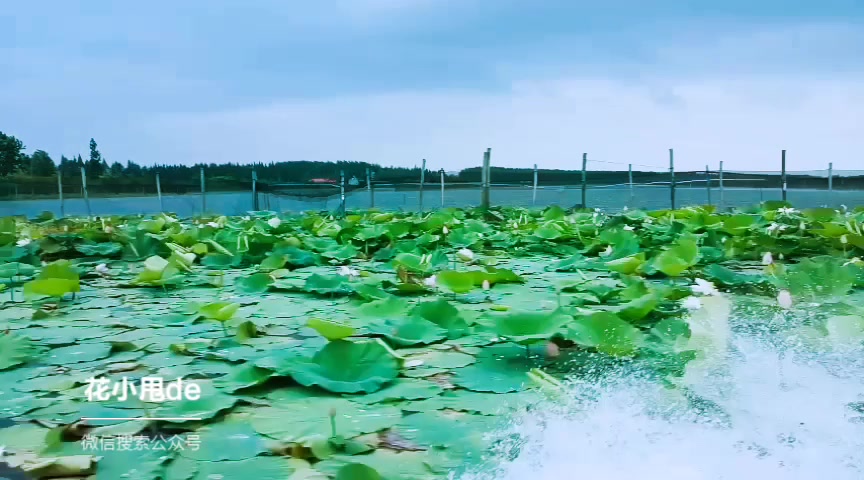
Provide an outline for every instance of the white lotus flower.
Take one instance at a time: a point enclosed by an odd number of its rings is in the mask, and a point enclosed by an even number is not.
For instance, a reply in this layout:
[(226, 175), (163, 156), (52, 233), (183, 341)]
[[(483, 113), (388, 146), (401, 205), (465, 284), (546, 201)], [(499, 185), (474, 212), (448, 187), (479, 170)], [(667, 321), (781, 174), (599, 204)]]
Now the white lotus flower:
[(103, 231), (108, 234), (110, 234), (114, 232), (114, 228), (112, 226), (108, 225), (103, 228)]
[(219, 226), (220, 225), (216, 222), (210, 221), (212, 222), (209, 222), (205, 225), (207, 226), (215, 228), (218, 228)]
[(634, 227), (629, 225), (625, 225), (623, 228), (623, 230), (628, 231), (633, 231), (634, 229)]
[(546, 346), (545, 352), (547, 356), (547, 357), (554, 358), (559, 356), (560, 354), (560, 349), (557, 344), (556, 344), (552, 342), (548, 342)]
[(339, 266), (338, 274), (342, 276), (355, 277), (359, 276), (359, 271), (348, 266)]
[(445, 226), (443, 226), (442, 231), (443, 234), (446, 235), (449, 233), (449, 229)]
[(770, 233), (783, 231), (787, 228), (785, 225), (781, 225), (773, 222), (766, 228), (766, 232), (770, 234)]
[(610, 244), (604, 251), (599, 254), (601, 256), (605, 257), (611, 255), (613, 251), (613, 248)]
[(855, 257), (850, 260), (844, 263), (843, 265), (844, 267), (850, 265), (862, 266), (860, 264), (864, 263), (859, 257)]
[(240, 218), (244, 221), (250, 221), (251, 219), (251, 217), (247, 215), (248, 216), (243, 216)]
[(840, 239), (841, 244), (847, 244), (848, 242), (848, 238), (845, 234), (841, 236)]
[(22, 238), (16, 242), (16, 245), (19, 247), (24, 247), (30, 244), (31, 243), (31, 239), (27, 238)]
[(773, 263), (773, 258), (771, 252), (767, 252), (763, 255), (762, 260), (762, 264), (765, 265), (769, 265)]
[(428, 277), (423, 280), (423, 284), (427, 287), (431, 288), (435, 288), (437, 285), (437, 279), (436, 275), (431, 275), (433, 276)]
[(110, 270), (105, 263), (103, 263), (96, 266), (95, 269), (96, 272), (101, 275), (107, 275), (110, 271)]
[(795, 209), (790, 207), (788, 208), (782, 207), (784, 208), (778, 208), (777, 212), (782, 215), (790, 215), (796, 212), (796, 210)]
[(720, 293), (715, 287), (713, 283), (696, 277), (695, 281), (695, 285), (691, 286), (691, 290), (695, 293), (700, 293), (707, 296), (719, 295)]
[(484, 279), (482, 283), (482, 288), (484, 291), (488, 291), (491, 287), (490, 283), (488, 279)]
[(272, 217), (274, 218), (270, 218), (267, 222), (270, 227), (274, 229), (278, 228), (281, 225), (282, 221), (277, 217)]
[(469, 262), (467, 261), (471, 261), (475, 258), (474, 252), (467, 248), (463, 248), (456, 252), (457, 257), (464, 261)]
[(804, 221), (801, 221), (799, 224), (799, 230), (805, 231), (804, 230), (806, 229), (806, 225)]
[(689, 296), (682, 302), (682, 306), (686, 309), (690, 311), (694, 311), (699, 309), (703, 306), (700, 298), (693, 296)]
[(783, 260), (784, 258), (784, 256), (781, 252), (778, 256), (779, 260)]
[(514, 221), (512, 225), (514, 229), (518, 229), (519, 227), (518, 222), (516, 222)]
[(790, 309), (793, 302), (791, 294), (788, 290), (782, 290), (778, 293), (777, 300), (781, 308), (786, 309)]

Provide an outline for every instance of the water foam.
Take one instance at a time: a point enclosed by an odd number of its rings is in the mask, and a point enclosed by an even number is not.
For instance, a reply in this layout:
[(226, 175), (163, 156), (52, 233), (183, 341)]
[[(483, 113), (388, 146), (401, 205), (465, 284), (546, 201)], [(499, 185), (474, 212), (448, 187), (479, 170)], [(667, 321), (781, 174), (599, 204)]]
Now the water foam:
[(709, 375), (690, 387), (705, 401), (697, 409), (692, 402), (676, 400), (657, 382), (631, 372), (608, 373), (601, 380), (574, 384), (568, 390), (572, 405), (550, 404), (546, 409), (520, 417), (511, 430), (521, 439), (510, 459), (500, 461), (497, 471), (489, 470), (464, 476), (464, 480), (506, 479), (510, 480), (578, 478), (612, 480), (747, 480), (811, 480), (821, 478), (836, 480), (864, 479), (864, 424), (854, 421), (857, 414), (847, 404), (864, 400), (864, 361), (860, 351), (836, 357), (795, 353), (747, 335), (732, 337), (732, 353), (720, 373)]

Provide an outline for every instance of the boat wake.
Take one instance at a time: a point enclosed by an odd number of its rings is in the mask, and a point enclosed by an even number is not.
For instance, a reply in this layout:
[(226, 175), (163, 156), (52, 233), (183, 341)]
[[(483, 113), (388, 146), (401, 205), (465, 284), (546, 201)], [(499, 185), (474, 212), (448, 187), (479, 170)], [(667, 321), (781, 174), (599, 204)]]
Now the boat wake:
[(691, 383), (688, 398), (643, 375), (626, 370), (600, 375), (597, 381), (574, 383), (568, 387), (569, 404), (551, 403), (540, 412), (536, 410), (517, 419), (506, 438), (514, 438), (497, 459), (497, 468), (463, 475), (462, 480), (510, 479), (514, 480), (578, 478), (612, 480), (747, 480), (811, 480), (821, 478), (837, 480), (864, 479), (864, 424), (861, 420), (864, 400), (864, 358), (859, 351), (836, 357), (796, 353), (750, 336), (732, 336), (730, 353), (722, 368)]

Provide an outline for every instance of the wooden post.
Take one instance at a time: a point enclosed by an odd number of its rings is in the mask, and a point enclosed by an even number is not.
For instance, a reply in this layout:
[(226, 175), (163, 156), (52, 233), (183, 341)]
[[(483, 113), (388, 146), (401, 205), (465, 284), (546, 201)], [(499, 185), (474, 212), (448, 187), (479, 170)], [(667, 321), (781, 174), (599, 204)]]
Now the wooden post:
[(161, 186), (160, 174), (157, 172), (155, 177), (156, 183), (157, 195), (159, 203), (160, 208), (160, 212), (164, 212), (165, 211), (163, 201)]
[(582, 162), (582, 169), (581, 200), (581, 208), (588, 208), (587, 205), (587, 153), (583, 153)]
[(86, 175), (85, 167), (81, 167), (82, 188), (82, 192), (85, 202), (88, 218), (92, 215), (91, 210), (89, 199), (89, 196), (87, 188)]
[(829, 206), (833, 204), (833, 162), (829, 162), (828, 171), (828, 186)]
[(532, 206), (536, 206), (536, 202), (538, 185), (538, 168), (537, 164), (534, 164), (533, 177), (532, 200)]
[(443, 208), (445, 204), (445, 173), (444, 168), (440, 169), (440, 178), (441, 200), (441, 207)]
[(418, 194), (419, 212), (423, 212), (423, 192), (425, 184), (426, 159), (422, 159), (420, 177), (420, 185)]
[(719, 202), (719, 206), (721, 213), (725, 207), (725, 200), (724, 185), (723, 181), (724, 179), (723, 174), (724, 170), (723, 165), (723, 161), (720, 161), (719, 166), (719, 196), (720, 194)]
[(345, 175), (344, 170), (340, 170), (340, 208), (343, 216), (347, 215), (346, 214), (346, 210), (345, 185)]
[(206, 197), (205, 176), (204, 167), (200, 167), (200, 175), (201, 197), (201, 209), (202, 207), (201, 215), (203, 216), (206, 211)]
[(706, 186), (707, 203), (709, 206), (712, 204), (711, 197), (711, 180), (710, 173), (708, 165), (707, 164), (705, 168)]
[(370, 203), (370, 208), (374, 208), (374, 191), (372, 186), (370, 170), (367, 166), (366, 171), (366, 175), (367, 189), (369, 193)]
[(786, 167), (786, 151), (785, 149), (781, 151), (781, 186), (782, 200), (785, 202), (787, 199), (787, 190)]
[(674, 151), (670, 147), (669, 152), (669, 160), (670, 168), (669, 166), (670, 174), (670, 191), (671, 209), (674, 210), (675, 208), (675, 188), (676, 190), (674, 167)]
[(63, 218), (65, 217), (65, 204), (63, 194), (62, 175), (60, 169), (58, 168), (57, 176), (58, 188), (59, 199), (60, 205), (60, 217)]
[(487, 210), (490, 206), (490, 194), (491, 152), (491, 148), (487, 148), (486, 152), (484, 152), (483, 171), (482, 194), (481, 207)]
[(252, 188), (253, 210), (256, 211), (260, 211), (257, 189), (257, 182), (258, 178), (257, 175), (257, 171), (253, 169), (252, 174)]
[(633, 207), (634, 199), (634, 190), (633, 177), (632, 164), (628, 164), (628, 176), (629, 198), (629, 203), (631, 207)]

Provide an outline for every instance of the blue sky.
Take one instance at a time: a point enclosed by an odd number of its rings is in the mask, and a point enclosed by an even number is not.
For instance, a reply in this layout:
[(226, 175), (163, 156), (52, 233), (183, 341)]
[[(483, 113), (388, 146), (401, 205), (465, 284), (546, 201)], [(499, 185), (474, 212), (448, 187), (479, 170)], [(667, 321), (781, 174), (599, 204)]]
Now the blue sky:
[[(837, 169), (861, 168), (864, 137), (864, 1), (696, 1), (465, 0), (169, 1), (56, 0), (18, 3), (0, 12), (0, 130), (20, 137), (30, 149), (43, 148), (54, 156), (86, 154), (89, 137), (95, 137), (108, 161), (131, 159), (140, 163), (348, 159), (411, 166), (427, 157), (430, 168), (454, 169), (479, 164), (485, 147), (493, 148), (493, 165), (569, 168), (578, 164), (582, 152), (604, 162), (665, 166), (668, 148), (675, 148), (678, 167), (697, 169), (724, 160), (727, 169), (773, 169), (779, 162), (779, 149), (787, 148), (790, 169), (822, 169), (832, 160)], [(597, 162), (592, 167), (607, 169), (617, 165)]]

